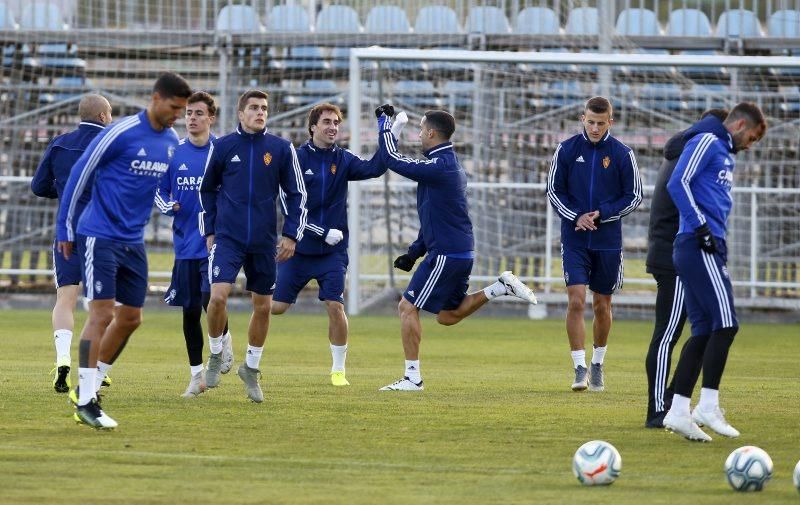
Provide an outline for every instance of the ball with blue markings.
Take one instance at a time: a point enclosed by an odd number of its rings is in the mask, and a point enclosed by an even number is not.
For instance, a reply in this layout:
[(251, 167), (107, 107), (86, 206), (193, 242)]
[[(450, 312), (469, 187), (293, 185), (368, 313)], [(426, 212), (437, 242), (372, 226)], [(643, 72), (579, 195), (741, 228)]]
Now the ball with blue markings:
[(600, 485), (608, 485), (614, 482), (620, 474), (622, 466), (622, 459), (616, 448), (606, 441), (596, 440), (583, 444), (576, 452), (573, 458), (573, 473), (582, 484), (587, 486)]
[(743, 446), (733, 451), (726, 460), (724, 467), (727, 480), (734, 490), (743, 492), (754, 491), (761, 491), (772, 476), (773, 470), (773, 463), (769, 455), (763, 450), (754, 446)]

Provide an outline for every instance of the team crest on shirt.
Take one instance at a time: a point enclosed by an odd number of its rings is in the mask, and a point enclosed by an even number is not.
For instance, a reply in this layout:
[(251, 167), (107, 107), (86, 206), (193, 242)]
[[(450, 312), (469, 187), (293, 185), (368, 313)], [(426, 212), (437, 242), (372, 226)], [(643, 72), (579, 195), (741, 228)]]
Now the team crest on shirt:
[(264, 154), (263, 159), (263, 160), (266, 166), (270, 164), (272, 160), (272, 156), (271, 153), (268, 152)]
[(337, 168), (336, 164), (332, 164), (330, 170), (331, 174), (335, 175), (337, 170)]
[(602, 159), (603, 168), (607, 169), (610, 166), (611, 160), (609, 156), (607, 156)]
[(100, 281), (96, 281), (94, 286), (95, 290), (96, 293), (99, 294), (102, 292), (103, 286), (102, 282)]
[(171, 145), (168, 148), (167, 152), (168, 156), (168, 159), (171, 160), (174, 154), (175, 148), (175, 146)]

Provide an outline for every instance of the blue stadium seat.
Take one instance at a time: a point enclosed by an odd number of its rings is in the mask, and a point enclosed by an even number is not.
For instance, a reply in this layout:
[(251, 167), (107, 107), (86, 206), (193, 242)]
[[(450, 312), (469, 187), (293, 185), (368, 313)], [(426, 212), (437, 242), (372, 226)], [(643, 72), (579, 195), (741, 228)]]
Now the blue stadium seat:
[(459, 81), (451, 80), (445, 82), (443, 89), (445, 97), (444, 107), (452, 113), (456, 109), (460, 108), (464, 109), (468, 109), (473, 106), (476, 88), (475, 81)]
[(344, 103), (344, 91), (338, 87), (335, 81), (331, 80), (306, 80), (301, 88), (295, 93), (285, 95), (283, 99), (284, 104), (295, 106), (300, 105), (306, 105), (324, 102), (328, 102), (336, 104), (340, 104)]
[(53, 44), (42, 44), (37, 47), (36, 54), (36, 59), (43, 68), (58, 69), (67, 73), (84, 74), (86, 66), (86, 61), (77, 57), (77, 46), (64, 43), (55, 43)]
[[(695, 79), (708, 79), (721, 80), (727, 78), (728, 74), (728, 70), (723, 67), (678, 67), (677, 70), (686, 76)], [(696, 55), (715, 56), (719, 53), (711, 50), (687, 50), (679, 52), (683, 55)]]
[[(675, 71), (674, 67), (656, 67), (647, 65), (623, 65), (621, 68), (624, 73), (641, 73), (653, 75), (654, 74), (671, 74)], [(669, 55), (671, 53), (667, 50), (661, 49), (647, 49), (637, 48), (630, 52), (634, 54)]]
[(445, 34), (462, 33), (463, 31), (456, 14), (452, 9), (446, 6), (438, 5), (428, 6), (422, 8), (417, 15), (414, 27), (415, 33), (441, 33)]
[(712, 35), (712, 31), (710, 22), (707, 16), (701, 11), (697, 9), (676, 9), (670, 13), (667, 31), (667, 35), (674, 36), (694, 36), (699, 37)]
[(755, 13), (751, 11), (741, 9), (724, 11), (719, 17), (717, 23), (717, 35), (721, 37), (735, 38), (752, 37), (763, 37), (764, 35), (758, 19)]
[(527, 7), (519, 12), (517, 18), (515, 33), (520, 34), (531, 34), (536, 35), (541, 34), (545, 35), (550, 34), (560, 34), (560, 25), (556, 14), (552, 9), (545, 7)]
[(573, 9), (569, 12), (565, 28), (565, 33), (574, 35), (597, 35), (599, 31), (599, 21), (597, 8), (591, 7), (582, 7)]
[(260, 22), (257, 13), (251, 6), (243, 5), (224, 5), (217, 16), (216, 25), (216, 31), (235, 32), (265, 32), (264, 26)]
[(267, 17), (267, 32), (311, 32), (311, 26), (307, 11), (299, 5), (293, 4), (275, 5), (270, 11)]
[(683, 110), (683, 104), (681, 96), (682, 92), (681, 87), (674, 83), (647, 83), (641, 89), (641, 93), (639, 96), (639, 106), (646, 109), (652, 109), (667, 110), (673, 112), (677, 112)]
[(796, 10), (778, 10), (771, 14), (768, 21), (768, 33), (770, 37), (800, 38), (800, 11)]
[[(36, 61), (41, 67), (55, 71), (62, 74), (73, 75), (80, 75), (85, 72), (86, 62), (77, 57), (77, 46), (65, 43), (54, 43), (40, 44), (35, 51)], [(65, 22), (62, 12), (56, 4), (44, 1), (34, 1), (25, 5), (22, 12), (19, 26), (21, 30), (37, 30), (66, 31), (70, 27)]]
[(545, 94), (542, 102), (543, 107), (565, 107), (584, 103), (587, 97), (580, 84), (577, 80), (559, 80), (548, 83)]
[(505, 14), (500, 8), (491, 6), (477, 6), (470, 9), (466, 23), (465, 29), (467, 33), (498, 34), (506, 34), (511, 32), (510, 24)]
[(730, 96), (730, 89), (726, 86), (719, 84), (693, 84), (689, 97), (686, 101), (686, 108), (698, 114), (710, 108), (726, 106), (724, 99)]
[(22, 11), (20, 21), (20, 28), (27, 30), (50, 30), (54, 31), (65, 30), (68, 28), (60, 9), (53, 3), (38, 0), (26, 4)]
[(437, 108), (442, 107), (443, 101), (437, 97), (435, 87), (431, 81), (402, 80), (394, 83), (392, 91), (393, 91), (394, 105), (401, 109), (406, 108)]
[(325, 71), (330, 69), (330, 63), (326, 61), (320, 47), (314, 46), (295, 46), (288, 48), (280, 48), (274, 47), (270, 48), (269, 53), (270, 58), (269, 67), (276, 70), (317, 71)]
[(616, 26), (616, 31), (618, 35), (633, 36), (658, 36), (662, 34), (662, 30), (655, 13), (651, 10), (640, 8), (630, 8), (622, 11), (617, 19)]
[(12, 11), (7, 8), (4, 2), (0, 2), (0, 30), (15, 30), (19, 28), (19, 26), (15, 19)]
[(371, 33), (409, 33), (411, 30), (408, 18), (405, 11), (399, 7), (394, 5), (379, 5), (374, 7), (369, 12), (365, 24), (365, 31)]
[(800, 87), (796, 86), (781, 86), (779, 89), (779, 94), (781, 98), (780, 109), (783, 112), (793, 114), (800, 113)]
[(357, 12), (351, 7), (343, 5), (328, 5), (318, 13), (316, 21), (316, 31), (322, 33), (359, 33), (363, 31), (359, 19)]

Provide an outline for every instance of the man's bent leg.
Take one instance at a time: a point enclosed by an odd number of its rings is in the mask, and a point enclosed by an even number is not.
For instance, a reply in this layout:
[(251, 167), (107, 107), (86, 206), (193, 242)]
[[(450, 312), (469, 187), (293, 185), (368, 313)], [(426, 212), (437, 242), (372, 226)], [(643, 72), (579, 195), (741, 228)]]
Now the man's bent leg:
[(283, 314), (291, 308), (291, 304), (285, 302), (273, 301), (271, 307), (271, 315), (279, 315)]
[(456, 309), (440, 311), (437, 315), (437, 323), (448, 326), (456, 324), (472, 314), (486, 304), (489, 300), (484, 291), (480, 290), (465, 297)]

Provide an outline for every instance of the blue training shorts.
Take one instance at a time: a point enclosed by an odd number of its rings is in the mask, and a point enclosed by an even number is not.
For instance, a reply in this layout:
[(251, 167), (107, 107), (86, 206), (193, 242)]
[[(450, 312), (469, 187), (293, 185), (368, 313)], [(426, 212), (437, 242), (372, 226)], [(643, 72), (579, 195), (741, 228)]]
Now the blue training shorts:
[(72, 253), (68, 261), (57, 249), (57, 240), (53, 244), (53, 260), (54, 280), (57, 289), (63, 286), (74, 285), (78, 285), (82, 280), (82, 271), (83, 257), (82, 253), (85, 241), (85, 237), (81, 235), (76, 235), (76, 240), (73, 244)]
[(140, 307), (144, 305), (148, 282), (148, 267), (144, 244), (129, 244), (96, 237), (86, 237), (83, 255), (84, 263), (83, 270), (84, 295), (87, 300), (97, 300), (114, 299), (121, 304), (133, 307)]
[(710, 254), (701, 250), (694, 235), (688, 232), (677, 236), (674, 242), (673, 262), (685, 289), (685, 304), (688, 318), (692, 327), (692, 335), (710, 335), (711, 332), (725, 328), (739, 328), (734, 306), (732, 284), (726, 267), (727, 251), (724, 239), (716, 238), (718, 253)]
[(421, 309), (436, 314), (443, 310), (451, 310), (457, 308), (466, 295), (474, 259), (448, 257), (444, 255), (432, 255), (428, 254), (416, 270), (408, 286), (403, 295), (405, 299)]
[(590, 290), (596, 293), (604, 295), (610, 295), (623, 286), (623, 255), (621, 250), (593, 250), (581, 247), (565, 247), (562, 243), (561, 250), (563, 272), (566, 286), (579, 285), (588, 285)]
[(208, 275), (211, 283), (235, 283), (239, 272), (243, 267), (246, 278), (246, 289), (260, 295), (272, 295), (275, 288), (276, 270), (276, 249), (274, 245), (265, 247), (263, 253), (246, 252), (244, 247), (223, 237), (216, 237), (209, 256)]
[(323, 255), (308, 255), (296, 253), (287, 261), (277, 265), (277, 283), (273, 298), (276, 301), (292, 304), (296, 302), (298, 293), (313, 279), (317, 281), (319, 288), (318, 300), (344, 303), (343, 295), (345, 284), (345, 278), (348, 262), (347, 251), (343, 250)]
[(202, 293), (206, 293), (210, 292), (210, 286), (208, 278), (208, 258), (203, 258), (199, 259), (176, 259), (174, 265), (172, 273), (171, 283), (164, 300), (168, 305), (186, 307), (198, 307), (202, 305)]

